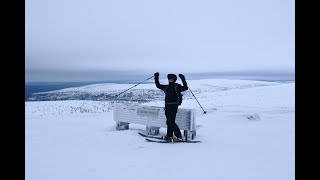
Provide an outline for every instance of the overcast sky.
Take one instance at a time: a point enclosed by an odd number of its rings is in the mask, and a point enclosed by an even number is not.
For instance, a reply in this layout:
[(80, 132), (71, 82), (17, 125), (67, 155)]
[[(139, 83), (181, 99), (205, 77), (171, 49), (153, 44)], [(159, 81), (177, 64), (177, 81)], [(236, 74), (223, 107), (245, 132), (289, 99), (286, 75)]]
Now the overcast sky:
[(25, 28), (26, 42), (26, 81), (48, 81), (97, 80), (106, 79), (132, 73), (152, 73), (157, 71), (161, 73), (178, 73), (213, 72), (259, 70), (294, 71), (295, 60), (294, 1), (290, 0), (26, 0)]

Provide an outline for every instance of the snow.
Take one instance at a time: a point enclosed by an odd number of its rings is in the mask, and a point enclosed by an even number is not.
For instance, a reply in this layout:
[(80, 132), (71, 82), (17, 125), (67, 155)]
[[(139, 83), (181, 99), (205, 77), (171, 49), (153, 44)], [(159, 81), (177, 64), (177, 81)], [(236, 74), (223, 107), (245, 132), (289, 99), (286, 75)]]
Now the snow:
[[(36, 101), (42, 101), (75, 100), (82, 100), (107, 101), (122, 100), (149, 101), (163, 100), (164, 96), (163, 92), (156, 89), (154, 84), (154, 80), (149, 80), (149, 84), (141, 84), (135, 87), (134, 84), (118, 84), (110, 83), (100, 84), (96, 84), (79, 87), (67, 88), (60, 90), (51, 91), (47, 92), (36, 93), (29, 97), (29, 100)], [(214, 92), (222, 91), (226, 91), (234, 89), (243, 89), (255, 87), (260, 87), (278, 84), (280, 84), (275, 82), (257, 81), (239, 80), (235, 80), (215, 79), (213, 83), (211, 79), (204, 79), (202, 80), (188, 80), (188, 83), (194, 93), (197, 94), (198, 98), (205, 98), (207, 94), (211, 94)], [(190, 91), (186, 91), (182, 93), (183, 95), (183, 99), (193, 99), (193, 95)], [(161, 80), (162, 83), (167, 83), (166, 80)], [(182, 82), (178, 79), (178, 83), (182, 84)], [(121, 94), (120, 97), (116, 95)]]
[[(257, 86), (262, 86), (274, 84), (280, 84), (276, 82), (259, 81), (241, 80), (216, 79), (212, 80), (213, 79), (202, 79), (200, 80), (188, 80), (188, 84), (193, 87), (199, 88), (204, 89), (202, 88), (209, 89), (219, 88), (222, 89), (228, 89), (241, 88)], [(50, 93), (63, 92), (78, 92), (97, 93), (113, 91), (122, 91), (127, 89), (135, 85), (136, 84), (122, 84), (108, 83), (104, 83), (102, 84), (95, 84), (78, 87), (67, 88), (60, 90), (50, 91)], [(133, 90), (140, 89), (155, 89), (155, 87), (154, 83), (150, 83), (152, 84), (140, 84), (133, 89)], [(167, 79), (162, 79), (161, 78), (160, 83), (166, 84), (167, 83)], [(177, 80), (177, 83), (182, 84), (181, 80)], [(149, 82), (153, 82), (153, 80), (149, 80)], [(39, 94), (44, 94), (42, 93), (36, 93)]]
[[(26, 180), (69, 180), (73, 179), (80, 180), (124, 180), (128, 179), (135, 180), (151, 179), (155, 180), (170, 179), (232, 180), (290, 180), (295, 179), (295, 149), (295, 83), (282, 83), (242, 80), (207, 79), (188, 81), (190, 87), (207, 114), (203, 114), (202, 110), (195, 99), (185, 98), (181, 107), (196, 109), (196, 116), (197, 124), (202, 126), (197, 132), (196, 141), (201, 139), (202, 143), (192, 144), (162, 144), (146, 142), (137, 132), (145, 130), (145, 126), (130, 123), (130, 130), (116, 131), (112, 111), (112, 103), (105, 101), (82, 101), (78, 100), (25, 102), (26, 112), (26, 152)], [(108, 88), (113, 90), (131, 87), (132, 84), (99, 84), (71, 89), (75, 91), (88, 91), (92, 92), (103, 91)], [(136, 87), (156, 90), (155, 84), (143, 84)], [(163, 106), (163, 101), (153, 101), (144, 104), (149, 105)], [(161, 127), (160, 134), (164, 134), (167, 130)], [(70, 87), (62, 91), (70, 91)]]

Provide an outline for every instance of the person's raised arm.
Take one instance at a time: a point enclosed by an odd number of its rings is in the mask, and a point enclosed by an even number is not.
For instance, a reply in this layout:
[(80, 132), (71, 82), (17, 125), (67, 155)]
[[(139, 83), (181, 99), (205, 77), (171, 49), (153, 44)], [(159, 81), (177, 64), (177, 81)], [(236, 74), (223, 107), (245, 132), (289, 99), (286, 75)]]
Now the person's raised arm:
[(188, 90), (188, 86), (184, 76), (183, 74), (179, 74), (180, 79), (181, 78), (183, 84), (184, 85), (180, 87), (180, 91), (182, 91), (180, 92)]
[(159, 72), (155, 72), (157, 73), (154, 73), (154, 76), (156, 87), (164, 91), (166, 86), (167, 85), (161, 85), (159, 81)]

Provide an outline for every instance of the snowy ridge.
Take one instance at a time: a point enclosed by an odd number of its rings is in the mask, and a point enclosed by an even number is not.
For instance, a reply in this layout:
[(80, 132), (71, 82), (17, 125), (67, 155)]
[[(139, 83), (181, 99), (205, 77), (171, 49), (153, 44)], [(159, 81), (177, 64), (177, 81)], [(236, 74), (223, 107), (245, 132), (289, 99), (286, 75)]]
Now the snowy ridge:
[[(129, 88), (133, 86), (133, 84), (119, 84), (107, 83), (105, 84), (96, 84), (73, 88), (67, 88), (60, 90), (46, 92), (36, 93), (28, 99), (35, 101), (42, 100), (40, 101), (59, 100), (94, 100), (98, 101), (125, 100), (134, 101), (145, 102), (164, 99), (164, 94), (155, 87), (154, 83), (150, 84), (141, 84), (116, 98), (116, 95)], [(267, 86), (279, 84), (274, 82), (255, 81), (243, 80), (235, 80), (213, 79), (206, 79), (204, 80), (189, 80), (188, 84), (194, 93), (199, 95), (200, 97), (204, 94), (212, 92), (233, 90), (234, 89), (243, 89), (255, 87)], [(192, 94), (188, 91), (184, 92), (183, 91), (184, 99), (192, 99)], [(160, 83), (167, 84), (163, 79)], [(178, 81), (176, 82), (182, 84), (182, 82)]]

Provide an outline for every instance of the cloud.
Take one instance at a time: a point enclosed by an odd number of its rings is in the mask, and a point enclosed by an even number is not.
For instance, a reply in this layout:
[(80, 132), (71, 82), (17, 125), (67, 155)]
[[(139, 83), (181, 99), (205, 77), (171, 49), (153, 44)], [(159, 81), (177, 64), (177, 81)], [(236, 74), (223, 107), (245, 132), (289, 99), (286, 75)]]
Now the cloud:
[[(45, 73), (58, 71), (69, 72), (141, 71), (148, 72), (158, 71), (165, 72), (183, 72), (187, 73), (246, 70), (258, 69), (281, 70), (294, 69), (294, 1), (289, 0), (279, 1), (274, 0), (266, 1), (261, 0), (249, 1), (218, 1), (204, 0), (200, 1), (184, 0), (170, 0), (154, 1), (138, 0), (134, 1), (128, 0), (85, 0), (81, 1), (73, 0), (57, 0), (53, 1), (45, 0), (27, 0), (26, 5), (26, 70)], [(45, 74), (34, 73), (45, 78)], [(70, 73), (70, 78), (75, 76)]]

